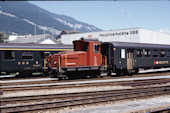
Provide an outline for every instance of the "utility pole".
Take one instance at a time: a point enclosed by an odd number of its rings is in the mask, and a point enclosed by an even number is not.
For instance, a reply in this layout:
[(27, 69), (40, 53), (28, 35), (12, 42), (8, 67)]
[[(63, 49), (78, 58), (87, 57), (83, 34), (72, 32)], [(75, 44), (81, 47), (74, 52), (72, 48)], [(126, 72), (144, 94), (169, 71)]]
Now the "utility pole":
[[(131, 28), (131, 14), (130, 13), (125, 11), (124, 13), (128, 15), (129, 19), (129, 28)], [(129, 41), (132, 42), (134, 41), (131, 39), (131, 30), (129, 33), (130, 36), (129, 39), (130, 37)]]
[(35, 44), (36, 42), (36, 24), (35, 26)]
[(53, 27), (52, 25), (52, 38), (53, 36), (53, 31), (54, 33)]
[(129, 29), (131, 26), (131, 14), (130, 13), (125, 11), (124, 13), (128, 15), (129, 19)]
[(44, 36), (45, 34), (45, 28), (44, 30)]
[(36, 34), (36, 24), (35, 27), (34, 31), (35, 29), (35, 36)]

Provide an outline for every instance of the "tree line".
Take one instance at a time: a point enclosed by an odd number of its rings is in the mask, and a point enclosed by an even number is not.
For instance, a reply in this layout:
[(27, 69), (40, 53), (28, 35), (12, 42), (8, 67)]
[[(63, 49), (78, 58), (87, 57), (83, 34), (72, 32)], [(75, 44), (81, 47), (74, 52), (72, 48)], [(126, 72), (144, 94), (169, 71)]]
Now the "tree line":
[(10, 36), (7, 36), (5, 32), (0, 32), (0, 43), (6, 43), (9, 37)]

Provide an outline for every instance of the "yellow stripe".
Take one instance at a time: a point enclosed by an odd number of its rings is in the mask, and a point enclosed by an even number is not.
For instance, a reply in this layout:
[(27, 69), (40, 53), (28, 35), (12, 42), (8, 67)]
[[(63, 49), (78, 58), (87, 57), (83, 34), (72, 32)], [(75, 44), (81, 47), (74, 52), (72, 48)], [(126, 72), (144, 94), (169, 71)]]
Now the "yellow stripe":
[(17, 50), (30, 51), (73, 51), (73, 49), (21, 49), (7, 48), (0, 48), (0, 50)]

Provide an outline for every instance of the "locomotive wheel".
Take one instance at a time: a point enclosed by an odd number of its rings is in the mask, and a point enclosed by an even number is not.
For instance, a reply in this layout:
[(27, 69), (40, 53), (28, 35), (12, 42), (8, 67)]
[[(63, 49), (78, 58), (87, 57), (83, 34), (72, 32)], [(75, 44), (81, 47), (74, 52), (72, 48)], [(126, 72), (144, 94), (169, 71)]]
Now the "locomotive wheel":
[(59, 75), (58, 71), (52, 71), (51, 73), (51, 77), (54, 78), (58, 78), (58, 73)]

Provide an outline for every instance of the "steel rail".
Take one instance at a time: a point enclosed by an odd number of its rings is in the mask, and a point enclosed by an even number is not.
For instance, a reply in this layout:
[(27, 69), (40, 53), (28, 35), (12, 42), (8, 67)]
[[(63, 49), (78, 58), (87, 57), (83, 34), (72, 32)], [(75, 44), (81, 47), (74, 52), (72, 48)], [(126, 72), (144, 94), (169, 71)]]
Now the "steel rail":
[(163, 108), (165, 109), (160, 109), (147, 112), (148, 113), (170, 113), (170, 108)]
[(122, 92), (114, 94), (114, 91), (113, 94), (110, 94), (110, 93), (103, 96), (97, 95), (97, 96), (93, 94), (91, 95), (92, 97), (83, 98), (79, 99), (75, 99), (60, 101), (50, 102), (35, 104), (23, 105), (17, 106), (13, 106), (1, 107), (1, 110), (7, 112), (22, 112), (35, 111), (45, 109), (59, 108), (63, 107), (74, 106), (88, 104), (96, 103), (101, 102), (111, 101), (118, 100), (133, 98), (140, 97), (151, 96), (163, 94), (169, 94), (170, 90), (170, 86), (166, 86), (168, 87), (160, 87), (158, 88), (145, 90), (141, 91), (139, 87), (137, 92), (137, 90), (133, 91), (133, 90), (125, 92)]
[(147, 80), (143, 81), (138, 81), (126, 83), (122, 83), (123, 86), (132, 86), (133, 87), (138, 86), (149, 85), (162, 84), (169, 83), (170, 81), (170, 79), (161, 79), (155, 80), (157, 79), (153, 80), (149, 80), (145, 81)]
[(62, 84), (61, 82), (61, 85), (57, 85), (49, 84), (48, 86), (48, 84), (44, 86), (40, 86), (42, 85), (40, 84), (37, 86), (21, 87), (23, 86), (17, 87), (0, 87), (0, 90), (3, 91), (16, 91), (21, 90), (19, 91), (23, 90), (21, 91), (26, 90), (32, 90), (47, 89), (65, 88), (69, 88), (82, 87), (87, 87), (92, 86), (90, 87), (97, 86), (108, 86), (119, 85), (117, 84), (124, 86), (133, 86), (131, 87), (139, 86), (150, 85), (161, 84), (170, 83), (170, 79), (155, 79), (151, 80), (153, 79), (149, 80), (135, 81), (134, 80), (132, 81), (114, 82), (105, 82), (97, 83), (99, 82), (95, 83), (90, 83), (74, 84)]
[[(42, 95), (26, 96), (10, 97), (5, 97), (1, 98), (1, 106), (2, 104), (2, 103), (6, 102), (10, 102), (23, 101), (35, 100), (44, 99), (59, 98), (73, 97), (84, 96), (89, 96), (93, 94), (94, 95), (100, 95), (111, 94), (115, 93), (114, 94), (123, 92), (136, 91), (134, 90), (138, 91), (139, 89), (125, 89), (121, 90), (111, 90), (99, 91), (85, 92), (85, 94), (82, 93), (84, 92), (74, 93), (70, 93), (56, 94)], [(141, 91), (142, 90), (148, 90), (148, 88), (140, 88)], [(153, 89), (155, 89), (155, 87), (150, 87), (149, 90), (152, 88)], [(167, 88), (165, 85), (164, 87)], [(162, 88), (162, 87), (160, 88), (161, 90)], [(158, 88), (157, 89), (158, 91)]]
[(103, 86), (101, 85), (105, 86), (108, 85), (106, 86), (111, 85), (115, 84), (114, 85), (117, 83), (109, 82), (107, 83), (93, 83), (79, 84), (75, 84), (61, 85), (53, 85), (45, 86), (41, 86), (41, 84), (38, 86), (23, 87), (11, 88), (6, 87), (8, 88), (0, 88), (0, 90), (4, 92), (5, 91), (11, 91), (9, 92), (13, 91), (17, 91), (30, 90), (35, 90), (50, 89), (56, 89), (56, 88), (60, 89), (63, 88), (61, 89), (66, 88), (70, 88), (83, 87), (87, 87), (92, 86), (90, 87), (97, 86)]

